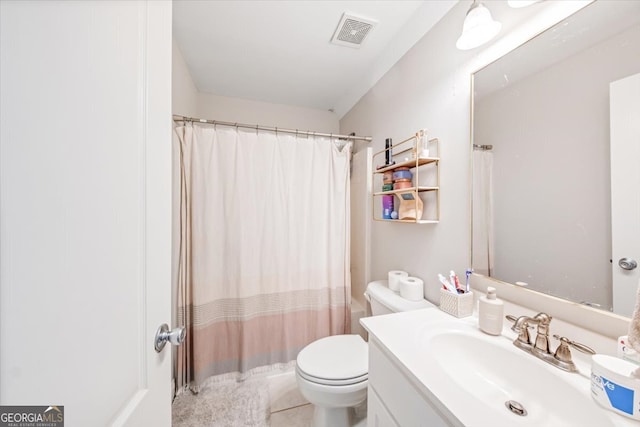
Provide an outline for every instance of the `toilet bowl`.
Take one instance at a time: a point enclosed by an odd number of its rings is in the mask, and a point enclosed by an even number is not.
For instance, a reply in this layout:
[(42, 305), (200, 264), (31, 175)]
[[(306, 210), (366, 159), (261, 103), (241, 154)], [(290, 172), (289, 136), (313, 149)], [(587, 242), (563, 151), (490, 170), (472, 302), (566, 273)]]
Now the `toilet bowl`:
[[(301, 350), (297, 357), (296, 380), (301, 393), (314, 406), (313, 427), (350, 427), (353, 421), (353, 408), (364, 402), (367, 396), (368, 374), (368, 345), (359, 335), (336, 335), (323, 338), (313, 342)], [(405, 300), (396, 292), (389, 289), (386, 280), (371, 282), (368, 286), (365, 295), (371, 305), (372, 315), (414, 310), (436, 306), (425, 300), (417, 302)]]
[(324, 426), (349, 427), (351, 420), (351, 408), (363, 403), (366, 399), (368, 379), (368, 350), (366, 342), (358, 335), (337, 335), (320, 339), (308, 345), (297, 355), (296, 378), (298, 386), (303, 396), (310, 402), (314, 404), (314, 426)]

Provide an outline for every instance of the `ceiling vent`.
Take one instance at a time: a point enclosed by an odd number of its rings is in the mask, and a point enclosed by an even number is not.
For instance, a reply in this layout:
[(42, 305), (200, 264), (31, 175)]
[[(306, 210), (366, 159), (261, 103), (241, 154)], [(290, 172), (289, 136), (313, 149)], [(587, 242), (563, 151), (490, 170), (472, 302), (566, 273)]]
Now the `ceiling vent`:
[(336, 30), (332, 38), (331, 42), (338, 45), (347, 46), (355, 48), (359, 48), (370, 31), (377, 22), (373, 20), (355, 16), (344, 13)]

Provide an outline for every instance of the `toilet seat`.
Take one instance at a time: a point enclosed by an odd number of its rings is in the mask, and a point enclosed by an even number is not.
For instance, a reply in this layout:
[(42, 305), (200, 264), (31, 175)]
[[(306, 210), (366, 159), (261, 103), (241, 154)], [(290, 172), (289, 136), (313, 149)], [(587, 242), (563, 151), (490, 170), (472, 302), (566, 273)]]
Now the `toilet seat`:
[(337, 386), (342, 386), (353, 385), (368, 380), (368, 373), (358, 377), (345, 379), (333, 379), (319, 378), (308, 374), (298, 368), (297, 372), (299, 376), (308, 381), (322, 385)]
[(298, 354), (296, 370), (301, 377), (308, 381), (319, 384), (333, 386), (342, 386), (356, 384), (368, 380), (368, 350), (366, 342), (358, 335), (336, 335), (323, 338), (308, 345)]

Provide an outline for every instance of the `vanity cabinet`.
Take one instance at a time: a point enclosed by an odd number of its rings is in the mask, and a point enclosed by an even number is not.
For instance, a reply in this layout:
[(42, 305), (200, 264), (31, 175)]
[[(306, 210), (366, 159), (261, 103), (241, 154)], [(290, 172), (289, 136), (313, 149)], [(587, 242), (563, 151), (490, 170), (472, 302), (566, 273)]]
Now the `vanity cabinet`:
[[(371, 190), (373, 207), (372, 211), (374, 220), (402, 223), (432, 224), (439, 222), (440, 202), (440, 176), (439, 169), (440, 159), (439, 140), (435, 138), (427, 139), (426, 132), (423, 138), (419, 132), (413, 136), (373, 155), (372, 160), (372, 166), (373, 176), (371, 180), (372, 189)], [(394, 209), (398, 214), (401, 203), (420, 214), (411, 219), (396, 219), (386, 218), (383, 212), (384, 197), (393, 199)], [(384, 177), (393, 173), (407, 170), (411, 172), (412, 178), (410, 184), (397, 188), (393, 183), (394, 189), (385, 189)], [(424, 150), (428, 150), (429, 155), (422, 155)], [(387, 165), (387, 160), (393, 164)]]
[(395, 421), (393, 417), (386, 408), (373, 387), (369, 384), (367, 394), (367, 427), (400, 427)]
[(435, 407), (430, 404), (428, 399), (421, 390), (414, 386), (407, 376), (398, 366), (397, 362), (392, 361), (392, 357), (375, 338), (370, 335), (369, 347), (368, 402), (367, 425), (371, 427), (446, 427), (451, 426)]

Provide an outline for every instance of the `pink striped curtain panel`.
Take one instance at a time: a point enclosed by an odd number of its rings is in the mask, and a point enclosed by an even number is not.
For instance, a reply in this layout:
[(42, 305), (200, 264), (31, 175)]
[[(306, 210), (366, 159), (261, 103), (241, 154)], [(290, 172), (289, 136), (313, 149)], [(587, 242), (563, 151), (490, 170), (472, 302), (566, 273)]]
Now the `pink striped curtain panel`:
[(349, 165), (351, 142), (340, 150), (331, 139), (200, 124), (187, 124), (176, 128), (180, 143), (181, 171), (180, 246), (178, 288), (178, 323), (187, 326), (186, 343), (179, 347), (176, 368), (177, 386), (195, 389), (208, 377), (225, 373), (247, 374), (256, 368), (295, 360), (299, 350), (312, 341), (330, 335), (348, 333), (350, 328), (349, 221)]

